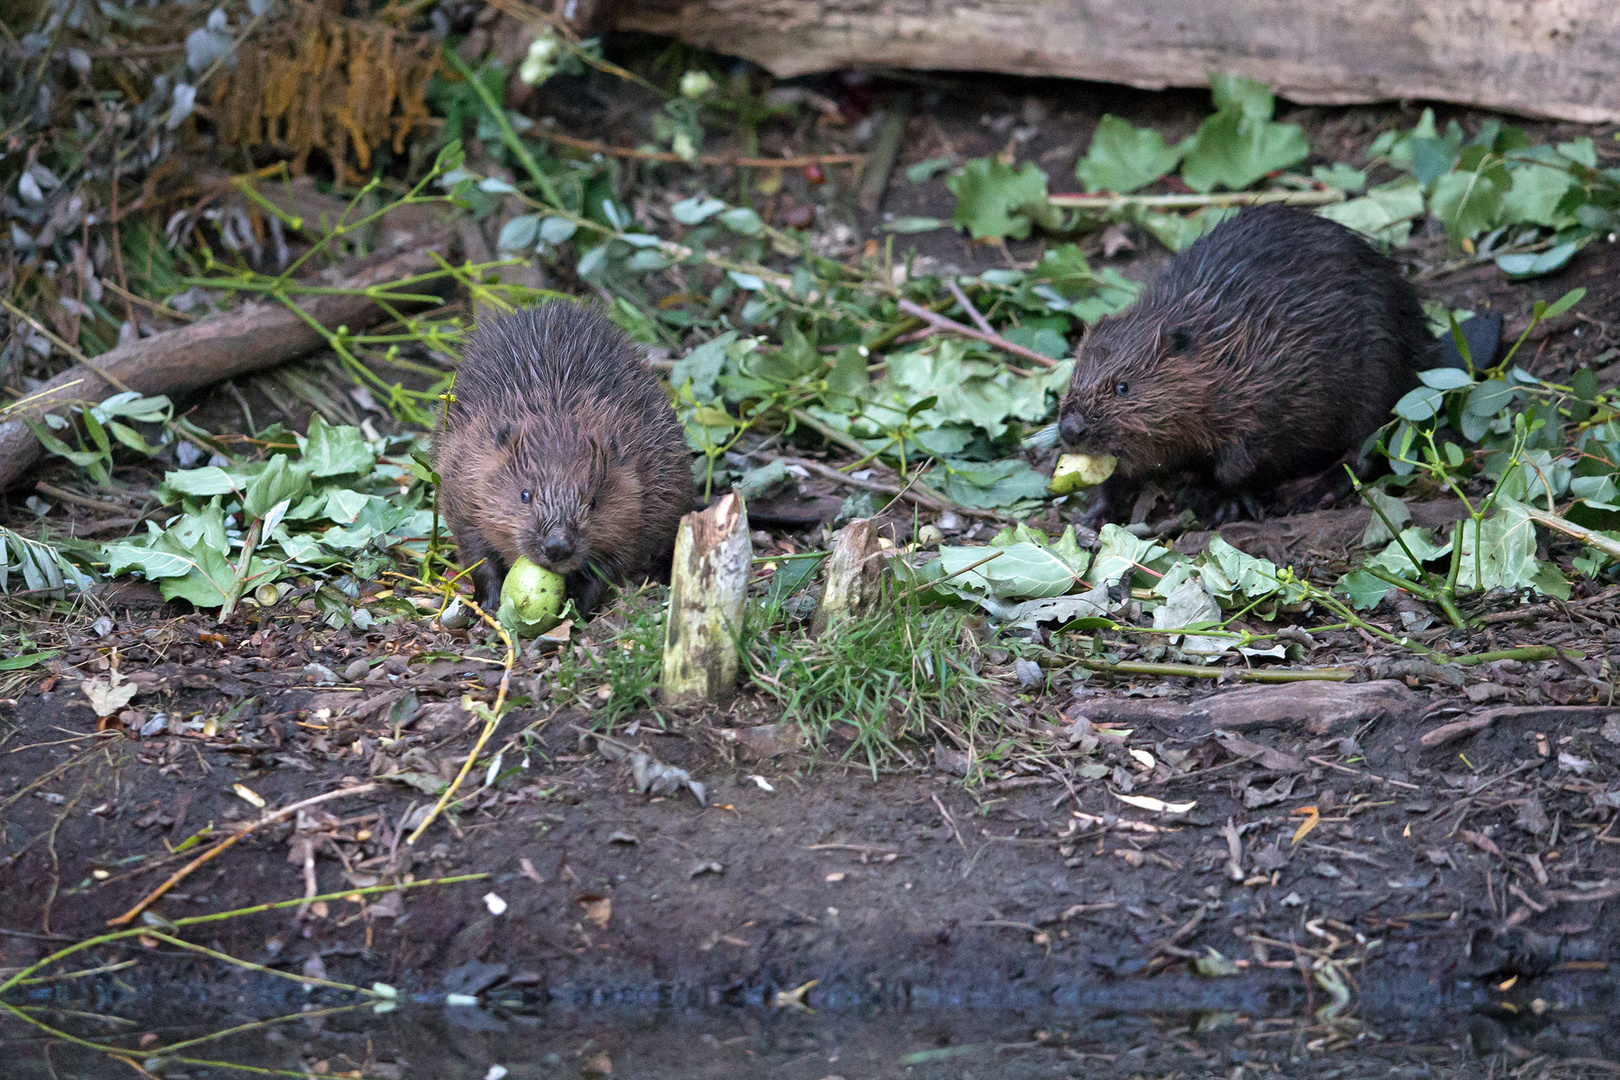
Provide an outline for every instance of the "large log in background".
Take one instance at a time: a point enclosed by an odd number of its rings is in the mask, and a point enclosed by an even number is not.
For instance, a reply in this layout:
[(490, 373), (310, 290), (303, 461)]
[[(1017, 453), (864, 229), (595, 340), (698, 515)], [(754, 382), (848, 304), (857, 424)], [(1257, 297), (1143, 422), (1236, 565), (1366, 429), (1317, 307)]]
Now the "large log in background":
[(656, 33), (752, 60), (780, 78), (849, 67), (967, 70), (1116, 82), (1149, 89), (1206, 85), (1210, 71), (1251, 77), (1296, 103), (1347, 104), (1399, 99), (1431, 99), (1590, 123), (1620, 120), (1620, 2), (1610, 0), (1105, 0), (601, 0), (597, 18), (613, 28)]

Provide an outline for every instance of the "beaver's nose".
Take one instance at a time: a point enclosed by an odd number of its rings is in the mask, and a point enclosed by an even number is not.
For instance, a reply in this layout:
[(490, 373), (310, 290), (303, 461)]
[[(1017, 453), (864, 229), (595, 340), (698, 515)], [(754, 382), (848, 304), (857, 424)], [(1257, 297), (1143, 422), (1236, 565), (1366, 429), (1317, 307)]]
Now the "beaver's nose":
[(564, 563), (573, 555), (573, 545), (564, 535), (554, 533), (546, 537), (540, 544), (541, 553), (546, 561), (553, 563)]
[(1083, 416), (1077, 409), (1062, 413), (1059, 423), (1059, 433), (1063, 442), (1072, 446), (1078, 444), (1085, 434), (1086, 426)]

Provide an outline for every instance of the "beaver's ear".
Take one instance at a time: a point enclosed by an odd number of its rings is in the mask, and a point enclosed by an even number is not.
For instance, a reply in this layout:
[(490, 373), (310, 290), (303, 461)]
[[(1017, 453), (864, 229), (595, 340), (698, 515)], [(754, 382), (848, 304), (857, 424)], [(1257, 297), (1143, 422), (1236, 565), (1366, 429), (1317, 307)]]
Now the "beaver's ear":
[(1194, 337), (1191, 331), (1183, 326), (1173, 326), (1164, 332), (1162, 339), (1165, 352), (1172, 356), (1182, 355), (1190, 351), (1194, 344)]
[(511, 441), (513, 433), (513, 426), (509, 423), (503, 423), (497, 429), (495, 433), (495, 441), (497, 449), (503, 449), (507, 447)]

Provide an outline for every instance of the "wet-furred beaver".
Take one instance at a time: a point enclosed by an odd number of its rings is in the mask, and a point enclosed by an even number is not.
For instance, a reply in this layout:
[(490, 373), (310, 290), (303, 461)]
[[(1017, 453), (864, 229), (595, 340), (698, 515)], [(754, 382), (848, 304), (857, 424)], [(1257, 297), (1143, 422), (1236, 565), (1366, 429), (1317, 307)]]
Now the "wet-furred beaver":
[(454, 384), (453, 397), (435, 440), (441, 509), (453, 533), (463, 565), (479, 564), (472, 574), (479, 603), (493, 614), (507, 569), (521, 555), (565, 577), (568, 597), (586, 614), (596, 605), (607, 583), (667, 572), (678, 522), (692, 507), (692, 473), (683, 431), (665, 393), (629, 338), (598, 312), (567, 301), (552, 301), (484, 322), (469, 337)]
[(1222, 500), (1247, 502), (1282, 482), (1319, 473), (1333, 465), (1389, 420), (1392, 407), (1441, 356), (1414, 289), (1392, 261), (1352, 230), (1311, 213), (1277, 203), (1242, 211), (1178, 254), (1128, 311), (1100, 320), (1083, 339), (1060, 411), (1059, 436), (1071, 450), (1116, 456), (1118, 465), (1085, 515), (1089, 525), (1129, 513), (1144, 478), (1187, 471), (1216, 488)]

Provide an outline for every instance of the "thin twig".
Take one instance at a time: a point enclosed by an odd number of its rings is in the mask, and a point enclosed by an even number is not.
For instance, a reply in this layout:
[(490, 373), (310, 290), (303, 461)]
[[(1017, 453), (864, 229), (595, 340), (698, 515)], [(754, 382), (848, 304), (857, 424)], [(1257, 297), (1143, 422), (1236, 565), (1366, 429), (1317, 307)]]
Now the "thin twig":
[(487, 744), (499, 724), (517, 654), (515, 645), (505, 627), (470, 598), (463, 596), (458, 599), (500, 636), (506, 648), (502, 675), (494, 702), (489, 706), (483, 729), (456, 776), (423, 820), (406, 840), (407, 845), (413, 846), (449, 803), (473, 767), (479, 754)]
[(370, 793), (378, 788), (377, 783), (368, 783), (320, 794), (290, 805), (268, 815), (234, 833), (197, 857), (179, 870), (125, 913), (107, 921), (107, 926), (122, 926), (129, 923), (191, 873), (260, 828), (283, 820), (302, 809), (341, 797)]
[(907, 299), (901, 299), (896, 302), (899, 309), (938, 328), (952, 331), (967, 337), (982, 341), (998, 349), (1030, 360), (1048, 368), (1056, 367), (1058, 361), (1027, 348), (1017, 345), (994, 333), (987, 333), (945, 317)]
[(995, 336), (995, 330), (985, 317), (969, 299), (954, 279), (947, 278), (945, 283), (947, 288), (964, 312), (983, 333)]
[(754, 157), (731, 155), (701, 155), (688, 160), (670, 151), (657, 151), (615, 146), (603, 142), (563, 134), (539, 128), (529, 132), (534, 137), (589, 152), (629, 159), (706, 166), (748, 168), (802, 168), (813, 165), (859, 165), (865, 161), (865, 154), (847, 153), (812, 154), (780, 158)]

